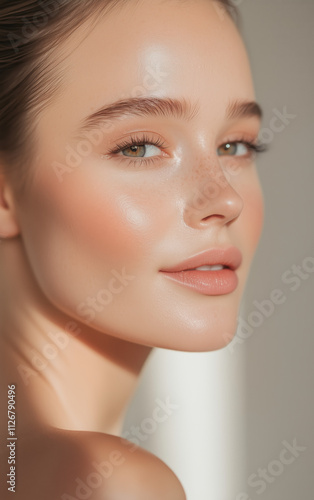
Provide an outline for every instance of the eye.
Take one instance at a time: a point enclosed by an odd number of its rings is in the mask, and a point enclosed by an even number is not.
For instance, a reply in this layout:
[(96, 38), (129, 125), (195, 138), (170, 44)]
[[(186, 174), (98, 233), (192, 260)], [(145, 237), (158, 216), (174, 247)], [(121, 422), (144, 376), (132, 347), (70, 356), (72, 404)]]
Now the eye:
[(168, 147), (164, 141), (159, 137), (150, 136), (147, 134), (142, 134), (133, 136), (115, 145), (106, 155), (109, 158), (114, 158), (128, 162), (128, 165), (137, 166), (147, 166), (162, 159), (167, 156), (165, 152)]
[(120, 150), (118, 154), (128, 157), (137, 158), (151, 157), (160, 154), (160, 149), (152, 144), (134, 144), (126, 148)]
[(229, 142), (225, 143), (218, 147), (217, 152), (218, 156), (228, 156), (232, 157), (236, 156), (241, 157), (251, 157), (258, 153), (267, 151), (267, 146), (264, 144), (255, 144), (249, 141), (245, 141), (237, 141)]
[(219, 156), (243, 156), (247, 155), (250, 151), (250, 150), (255, 149), (253, 144), (249, 144), (244, 142), (229, 142), (220, 146), (217, 150)]

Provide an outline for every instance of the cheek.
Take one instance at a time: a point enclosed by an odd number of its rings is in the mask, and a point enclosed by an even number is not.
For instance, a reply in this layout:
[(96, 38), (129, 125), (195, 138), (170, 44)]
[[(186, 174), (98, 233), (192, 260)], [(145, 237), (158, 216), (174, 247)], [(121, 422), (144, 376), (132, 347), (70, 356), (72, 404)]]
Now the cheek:
[[(72, 188), (70, 195), (71, 205), (67, 207), (67, 201), (63, 199), (64, 203), (61, 209), (72, 227), (74, 236), (82, 251), (98, 259), (102, 259), (108, 264), (114, 265), (116, 261), (135, 260), (140, 246), (140, 240), (146, 237), (149, 224), (149, 218), (141, 207), (135, 206), (128, 194), (114, 189), (102, 189), (78, 185), (79, 197)], [(76, 206), (76, 214), (72, 210)]]
[[(69, 197), (72, 201), (72, 207), (67, 207), (67, 199), (62, 209), (71, 222), (74, 236), (79, 240), (80, 247), (85, 249), (86, 253), (91, 257), (105, 261), (107, 265), (129, 265), (133, 267), (143, 266), (143, 263), (161, 237), (165, 222), (164, 207), (161, 211), (160, 201), (151, 187), (147, 189), (130, 184), (108, 179), (104, 182), (89, 181), (83, 180), (77, 180), (75, 190), (71, 185), (71, 192)], [(73, 214), (73, 206), (76, 207), (77, 215)]]
[(263, 195), (257, 175), (255, 175), (251, 183), (245, 184), (242, 190), (243, 206), (243, 211), (241, 215), (244, 228), (243, 235), (243, 240), (248, 251), (252, 256), (255, 251), (261, 235), (264, 219), (264, 204)]
[(128, 272), (138, 273), (144, 270), (152, 250), (161, 238), (165, 220), (164, 207), (161, 211), (160, 202), (152, 192), (129, 185), (123, 185), (110, 179), (103, 180), (100, 175), (97, 179), (92, 176), (81, 175), (81, 171), (75, 171), (61, 184), (44, 176), (37, 182), (25, 212), (21, 211), (23, 233), (28, 256), (34, 273), (41, 287), (50, 298), (59, 297), (61, 301), (69, 300), (64, 296), (81, 298), (81, 294), (92, 293), (103, 286), (113, 269), (120, 271), (124, 266)]

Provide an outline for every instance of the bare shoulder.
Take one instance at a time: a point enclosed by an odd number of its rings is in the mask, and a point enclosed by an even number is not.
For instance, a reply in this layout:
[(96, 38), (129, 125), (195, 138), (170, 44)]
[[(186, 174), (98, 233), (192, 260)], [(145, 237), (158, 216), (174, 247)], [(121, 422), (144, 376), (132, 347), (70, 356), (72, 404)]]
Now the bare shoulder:
[[(92, 459), (89, 463), (89, 467), (83, 480), (84, 484), (93, 492), (96, 500), (187, 500), (182, 486), (175, 474), (165, 463), (152, 454), (135, 445), (127, 440), (104, 434), (92, 433), (84, 433), (83, 439), (86, 440), (86, 448)], [(65, 498), (61, 500), (71, 500)], [(99, 492), (97, 497), (97, 488)]]
[(69, 431), (57, 429), (51, 429), (36, 436), (30, 436), (24, 439), (20, 450), (19, 461), (19, 482), (15, 498), (26, 500), (81, 500), (187, 500), (183, 488), (177, 477), (165, 463), (150, 453), (138, 447), (129, 441), (110, 435), (94, 432)]

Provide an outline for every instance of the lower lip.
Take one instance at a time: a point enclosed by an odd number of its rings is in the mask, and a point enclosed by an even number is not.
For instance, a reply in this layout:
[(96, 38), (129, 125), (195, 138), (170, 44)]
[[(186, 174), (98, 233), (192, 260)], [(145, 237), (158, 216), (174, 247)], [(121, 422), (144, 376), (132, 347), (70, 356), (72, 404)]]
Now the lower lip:
[(238, 278), (236, 272), (229, 269), (221, 269), (223, 270), (209, 271), (202, 271), (192, 270), (176, 272), (162, 272), (163, 274), (179, 284), (192, 289), (202, 294), (211, 296), (228, 294), (233, 292), (237, 288), (238, 282)]

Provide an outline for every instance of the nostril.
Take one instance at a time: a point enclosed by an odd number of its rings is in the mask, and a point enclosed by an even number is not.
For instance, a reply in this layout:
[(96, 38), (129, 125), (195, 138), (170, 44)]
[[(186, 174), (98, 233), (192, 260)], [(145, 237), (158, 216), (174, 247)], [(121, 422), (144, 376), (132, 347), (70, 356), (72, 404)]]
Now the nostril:
[(207, 216), (202, 219), (201, 222), (206, 222), (210, 219), (216, 218), (223, 219), (224, 217), (224, 215), (220, 214), (213, 214), (208, 216)]

